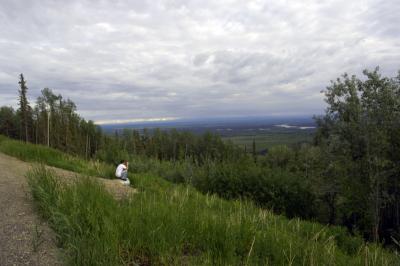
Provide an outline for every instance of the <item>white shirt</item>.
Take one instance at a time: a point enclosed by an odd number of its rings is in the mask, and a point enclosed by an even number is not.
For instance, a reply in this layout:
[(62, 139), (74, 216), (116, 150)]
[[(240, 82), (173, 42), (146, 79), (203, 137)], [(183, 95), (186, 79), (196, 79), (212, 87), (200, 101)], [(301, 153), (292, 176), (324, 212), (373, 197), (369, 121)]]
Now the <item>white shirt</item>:
[(123, 164), (119, 164), (117, 168), (116, 167), (116, 171), (115, 173), (116, 177), (120, 178), (123, 171), (124, 169), (125, 171), (127, 167)]

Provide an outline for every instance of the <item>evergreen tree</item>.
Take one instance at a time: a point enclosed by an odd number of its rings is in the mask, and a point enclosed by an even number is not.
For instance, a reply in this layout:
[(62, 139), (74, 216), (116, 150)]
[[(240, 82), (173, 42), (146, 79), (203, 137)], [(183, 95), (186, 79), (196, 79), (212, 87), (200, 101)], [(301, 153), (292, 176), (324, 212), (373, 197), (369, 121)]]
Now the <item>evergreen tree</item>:
[(253, 138), (252, 145), (252, 155), (255, 162), (257, 161), (256, 147), (256, 143), (255, 138)]
[(26, 81), (22, 73), (20, 75), (20, 79), (19, 83), (20, 87), (19, 92), (19, 107), (20, 105), (19, 111), (21, 123), (21, 138), (25, 140), (27, 143), (30, 139), (29, 133), (30, 131), (30, 122), (32, 119), (31, 114), (31, 110), (27, 97), (27, 91), (28, 89), (26, 85)]

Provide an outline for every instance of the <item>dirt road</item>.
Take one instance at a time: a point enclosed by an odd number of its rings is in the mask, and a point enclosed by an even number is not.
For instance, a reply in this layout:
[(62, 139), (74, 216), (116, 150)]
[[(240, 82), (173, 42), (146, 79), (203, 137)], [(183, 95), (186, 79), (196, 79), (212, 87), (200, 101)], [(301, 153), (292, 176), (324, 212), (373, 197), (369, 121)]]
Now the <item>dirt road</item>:
[[(32, 165), (1, 153), (0, 154), (0, 266), (17, 265), (62, 265), (62, 251), (56, 247), (55, 239), (55, 235), (45, 222), (38, 215), (35, 211), (25, 175)], [(131, 193), (136, 191), (131, 188), (123, 186), (118, 180), (111, 180), (99, 179), (106, 187), (111, 192), (118, 198), (122, 198)], [(70, 179), (77, 178), (77, 174), (75, 173), (55, 168), (53, 168), (61, 177)]]

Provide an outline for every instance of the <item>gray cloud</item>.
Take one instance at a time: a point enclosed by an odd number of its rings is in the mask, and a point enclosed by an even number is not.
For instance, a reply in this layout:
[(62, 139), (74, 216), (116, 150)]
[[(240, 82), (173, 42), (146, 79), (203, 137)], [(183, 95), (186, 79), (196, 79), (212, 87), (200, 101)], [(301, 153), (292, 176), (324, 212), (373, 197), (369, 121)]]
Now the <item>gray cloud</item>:
[(48, 87), (77, 103), (79, 112), (87, 119), (100, 120), (176, 117), (288, 114), (298, 113), (309, 114), (322, 112), (324, 105), (320, 92), (330, 81), (344, 72), (359, 74), (365, 68), (372, 68), (379, 64), (385, 75), (394, 76), (399, 68), (400, 50), (400, 2), (396, 0), (320, 1), (315, 0), (295, 1), (242, 1), (236, 0), (213, 1), (209, 0), (197, 1), (80, 1), (46, 1), (2, 0), (0, 6), (0, 105), (16, 105), (18, 74), (22, 72), (26, 76), (32, 99), (40, 94), (41, 88)]

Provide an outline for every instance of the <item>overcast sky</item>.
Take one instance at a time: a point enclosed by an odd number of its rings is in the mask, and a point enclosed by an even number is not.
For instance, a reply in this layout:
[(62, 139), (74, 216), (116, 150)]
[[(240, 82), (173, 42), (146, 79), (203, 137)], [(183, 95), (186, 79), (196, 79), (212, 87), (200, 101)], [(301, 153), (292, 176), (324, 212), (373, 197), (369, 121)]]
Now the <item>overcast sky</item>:
[(17, 106), (18, 73), (23, 73), (27, 78), (31, 103), (39, 95), (42, 88), (49, 87), (56, 93), (72, 100), (77, 104), (79, 113), (85, 118), (100, 122), (122, 120), (224, 116), (316, 114), (322, 113), (325, 107), (321, 91), (334, 79), (344, 72), (359, 75), (364, 68), (371, 69), (379, 65), (383, 74), (394, 77), (400, 68), (400, 0), (350, 0), (237, 1), (229, 0), (169, 1), (145, 0), (131, 1), (92, 1), (0, 0), (0, 105)]

